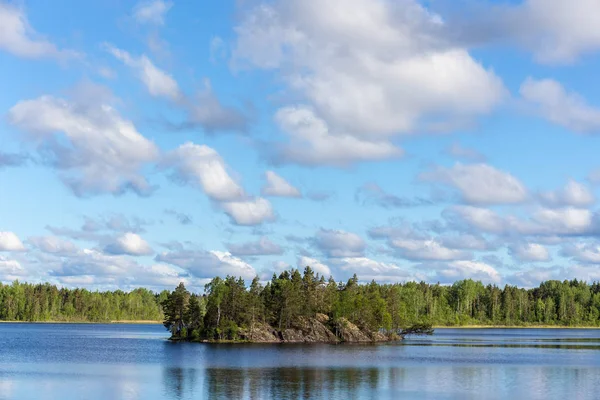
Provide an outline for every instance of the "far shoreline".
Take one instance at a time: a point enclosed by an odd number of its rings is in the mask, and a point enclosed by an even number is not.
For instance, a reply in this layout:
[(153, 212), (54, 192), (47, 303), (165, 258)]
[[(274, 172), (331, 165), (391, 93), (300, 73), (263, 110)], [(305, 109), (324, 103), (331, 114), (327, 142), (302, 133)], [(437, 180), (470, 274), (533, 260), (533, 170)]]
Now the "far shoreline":
[[(118, 320), (102, 322), (80, 321), (16, 321), (0, 320), (0, 324), (75, 324), (98, 325), (162, 325), (164, 321), (150, 320)], [(512, 325), (471, 325), (449, 326), (433, 326), (433, 329), (600, 329), (600, 326), (568, 326), (546, 325), (530, 325), (526, 326)]]

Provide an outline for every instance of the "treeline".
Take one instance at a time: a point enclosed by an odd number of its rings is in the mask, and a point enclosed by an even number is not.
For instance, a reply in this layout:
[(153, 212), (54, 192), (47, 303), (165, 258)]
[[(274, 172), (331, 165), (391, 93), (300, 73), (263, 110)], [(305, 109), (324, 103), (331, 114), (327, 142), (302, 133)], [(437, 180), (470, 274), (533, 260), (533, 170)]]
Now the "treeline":
[(224, 279), (216, 278), (206, 285), (204, 295), (190, 294), (182, 284), (164, 300), (165, 327), (170, 330), (174, 338), (220, 340), (237, 340), (239, 332), (260, 323), (267, 324), (279, 330), (288, 328), (300, 317), (313, 317), (318, 313), (327, 315), (332, 324), (343, 318), (366, 330), (395, 332), (405, 327), (421, 324), (439, 326), (490, 325), (519, 326), (548, 325), (573, 326), (600, 326), (600, 283), (590, 285), (582, 281), (546, 281), (536, 288), (524, 289), (508, 285), (503, 288), (467, 279), (459, 281), (450, 286), (445, 285), (410, 282), (402, 284), (379, 284), (375, 282), (360, 285), (356, 274), (346, 282), (337, 282), (331, 277), (327, 280), (307, 267), (302, 274), (299, 270), (286, 271), (272, 278), (264, 287), (256, 277), (247, 288), (243, 279), (229, 276)]
[(210, 338), (236, 338), (240, 330), (259, 322), (268, 324), (278, 329), (285, 329), (300, 316), (313, 316), (318, 313), (327, 315), (332, 320), (344, 318), (362, 327), (395, 330), (418, 324), (431, 324), (437, 326), (480, 325), (513, 325), (600, 326), (600, 283), (589, 284), (583, 281), (546, 281), (536, 288), (526, 289), (508, 285), (502, 288), (467, 279), (459, 281), (450, 286), (445, 285), (410, 282), (402, 284), (359, 284), (356, 276), (343, 283), (314, 273), (309, 267), (302, 272), (296, 270), (284, 272), (263, 285), (255, 278), (248, 287), (242, 278), (215, 278), (206, 286), (203, 294), (191, 294), (182, 285), (174, 292), (154, 293), (146, 289), (137, 289), (130, 292), (118, 291), (95, 292), (84, 289), (67, 289), (48, 284), (32, 284), (16, 282), (8, 285), (0, 284), (0, 321), (66, 321), (103, 322), (117, 320), (164, 320), (171, 323), (168, 328), (191, 335), (194, 330), (197, 337)]
[(157, 294), (142, 288), (128, 292), (120, 291), (91, 292), (85, 289), (60, 289), (48, 283), (44, 284), (29, 284), (16, 281), (9, 285), (0, 284), (0, 320), (9, 321), (29, 321), (34, 322), (53, 321), (76, 322), (106, 322), (118, 320), (163, 320), (163, 314), (160, 304), (168, 294), (167, 290)]

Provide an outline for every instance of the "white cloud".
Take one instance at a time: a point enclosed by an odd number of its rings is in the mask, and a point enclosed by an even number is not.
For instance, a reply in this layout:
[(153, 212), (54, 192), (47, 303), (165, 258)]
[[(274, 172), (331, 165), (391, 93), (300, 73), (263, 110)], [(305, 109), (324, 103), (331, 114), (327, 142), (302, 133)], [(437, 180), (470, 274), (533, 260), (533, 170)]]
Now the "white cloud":
[(550, 261), (550, 255), (547, 248), (541, 244), (533, 243), (519, 243), (509, 246), (510, 253), (515, 260), (520, 261), (531, 262), (542, 261)]
[(600, 264), (600, 246), (596, 243), (577, 243), (575, 244), (569, 244), (564, 247), (561, 254), (567, 257), (570, 257), (579, 262), (584, 263)]
[(306, 266), (310, 266), (313, 271), (325, 277), (326, 279), (331, 276), (331, 271), (329, 267), (318, 260), (314, 258), (304, 256), (300, 256), (297, 260), (297, 267), (301, 272)]
[(2, 2), (0, 5), (0, 48), (19, 57), (30, 58), (40, 58), (49, 57), (64, 60), (64, 59), (80, 57), (76, 52), (67, 50), (60, 50), (52, 43), (47, 40), (37, 33), (30, 25), (23, 9), (16, 6)]
[(219, 201), (226, 201), (242, 199), (245, 195), (245, 193), (241, 186), (231, 177), (227, 171), (227, 166), (217, 151), (207, 146), (187, 142), (164, 156), (162, 163), (165, 166), (174, 168), (178, 177), (183, 180), (189, 182), (199, 185), (211, 199)]
[(569, 180), (565, 186), (559, 190), (540, 193), (540, 198), (543, 203), (550, 206), (555, 206), (562, 207), (566, 206), (583, 207), (592, 205), (595, 201), (595, 196), (588, 187), (574, 180)]
[(375, 280), (381, 282), (393, 282), (415, 280), (415, 276), (395, 264), (376, 261), (365, 257), (347, 257), (339, 260), (340, 270), (345, 272), (349, 275), (356, 274), (360, 280), (365, 281)]
[(470, 234), (460, 234), (456, 235), (448, 235), (439, 237), (439, 241), (442, 246), (452, 249), (479, 250), (480, 251), (486, 250), (490, 250), (492, 245), (484, 238), (481, 236)]
[(126, 51), (116, 48), (109, 44), (105, 44), (104, 46), (108, 52), (128, 66), (136, 71), (139, 79), (143, 82), (150, 94), (155, 97), (163, 97), (176, 102), (182, 99), (182, 93), (176, 81), (172, 76), (155, 66), (149, 58), (145, 55), (138, 57), (133, 57)]
[(326, 122), (317, 116), (310, 108), (303, 106), (281, 108), (276, 114), (275, 119), (281, 129), (289, 135), (290, 139), (289, 143), (275, 147), (276, 152), (273, 156), (276, 163), (295, 163), (305, 165), (323, 165), (344, 166), (354, 162), (379, 160), (400, 157), (405, 152), (386, 140), (371, 140), (350, 135), (346, 133), (336, 133), (332, 132)]
[(432, 239), (426, 240), (404, 239), (392, 239), (390, 245), (400, 250), (400, 255), (404, 258), (412, 260), (454, 260), (463, 258), (468, 255), (460, 250), (452, 249), (445, 247), (436, 240)]
[[(234, 66), (249, 66), (266, 69), (279, 69), (287, 81), (290, 89), (301, 93), (313, 106), (317, 115), (335, 132), (345, 132), (349, 135), (376, 138), (415, 131), (421, 123), (435, 122), (435, 125), (488, 112), (500, 101), (504, 93), (503, 85), (499, 79), (470, 56), (466, 49), (455, 46), (444, 46), (445, 38), (441, 36), (443, 23), (440, 17), (429, 12), (416, 1), (389, 2), (382, 0), (337, 0), (324, 3), (317, 0), (292, 0), (263, 3), (244, 11), (241, 24), (235, 28), (238, 36), (234, 51)], [(335, 12), (344, 8), (344, 13)]]
[(499, 284), (501, 281), (501, 277), (497, 270), (488, 264), (482, 262), (461, 260), (451, 262), (444, 266), (439, 268), (437, 272), (439, 276), (444, 278), (452, 282), (457, 280), (469, 278), (475, 280), (479, 280), (485, 283), (492, 283)]
[(265, 176), (266, 180), (266, 184), (262, 187), (262, 194), (265, 196), (294, 197), (300, 197), (302, 196), (300, 192), (297, 188), (292, 185), (282, 177), (272, 171), (266, 171)]
[(528, 192), (525, 186), (516, 178), (510, 174), (499, 170), (487, 164), (466, 164), (457, 163), (451, 168), (439, 167), (432, 171), (423, 173), (418, 177), (424, 181), (438, 182), (452, 187), (458, 190), (465, 202), (472, 204), (512, 204), (524, 202), (528, 196)]
[(590, 210), (570, 207), (560, 209), (542, 209), (534, 213), (532, 218), (534, 222), (540, 225), (540, 227), (535, 226), (532, 228), (526, 227), (521, 230), (525, 233), (531, 229), (533, 233), (546, 231), (558, 234), (580, 234), (585, 233), (594, 228), (594, 216)]
[(134, 18), (140, 23), (146, 23), (156, 25), (163, 25), (165, 15), (173, 5), (173, 3), (169, 1), (166, 2), (161, 0), (153, 0), (149, 1), (143, 1), (139, 3), (134, 7), (133, 14)]
[(227, 275), (240, 276), (246, 279), (251, 279), (256, 276), (256, 272), (252, 266), (228, 252), (212, 251), (179, 250), (177, 251), (162, 253), (156, 257), (157, 261), (164, 262), (178, 266), (188, 271), (196, 277), (211, 279), (216, 276), (224, 277)]
[(582, 55), (600, 50), (600, 28), (597, 23), (596, 14), (598, 3), (594, 0), (579, 0), (567, 2), (560, 0), (528, 0), (517, 8), (520, 27), (519, 31), (527, 45), (531, 47), (540, 61), (551, 63), (563, 63), (573, 62)]
[(267, 200), (263, 198), (257, 197), (258, 198), (235, 201), (224, 202), (221, 205), (224, 210), (231, 218), (232, 222), (238, 225), (258, 225), (275, 219), (275, 215), (271, 203)]
[(363, 255), (366, 245), (364, 241), (361, 237), (354, 233), (338, 230), (320, 229), (315, 236), (314, 242), (317, 248), (323, 252), (327, 257), (359, 257)]
[(22, 251), (26, 250), (23, 244), (16, 234), (12, 232), (5, 231), (0, 233), (0, 251)]
[(185, 274), (173, 267), (162, 264), (157, 264), (149, 266), (139, 264), (129, 257), (121, 255), (109, 255), (93, 249), (83, 249), (74, 254), (53, 255), (49, 255), (42, 263), (50, 269), (46, 272), (54, 280), (58, 280), (61, 284), (81, 286), (120, 288), (146, 286), (170, 289), (181, 281), (190, 282)]
[(540, 80), (529, 78), (521, 85), (520, 92), (525, 101), (529, 103), (533, 108), (536, 113), (549, 121), (562, 126), (570, 130), (587, 133), (588, 132), (596, 133), (600, 131), (600, 107), (594, 107), (590, 105), (579, 95), (573, 92), (569, 92), (558, 82), (550, 79)]
[(28, 276), (27, 272), (18, 261), (5, 258), (0, 255), (0, 281), (9, 282), (13, 281), (17, 279), (21, 279)]
[(150, 246), (145, 240), (135, 233), (128, 232), (116, 238), (116, 239), (105, 247), (104, 251), (110, 254), (117, 255), (131, 255), (135, 256), (150, 255), (154, 252)]
[(43, 252), (48, 253), (61, 255), (65, 255), (77, 253), (79, 249), (75, 244), (67, 240), (62, 239), (55, 236), (45, 236), (41, 237), (31, 237), (27, 239), (29, 243), (33, 244), (37, 248)]
[(226, 245), (231, 254), (235, 256), (248, 256), (271, 255), (278, 255), (283, 254), (284, 250), (281, 246), (273, 242), (266, 237), (261, 237), (258, 241), (242, 243), (230, 243)]
[(123, 118), (111, 104), (111, 100), (103, 87), (88, 85), (79, 88), (71, 101), (50, 96), (42, 96), (36, 99), (21, 101), (10, 109), (8, 115), (9, 122), (27, 133), (26, 138), (40, 147), (40, 151), (46, 156), (50, 155), (50, 160), (57, 169), (63, 172), (60, 178), (78, 195), (105, 193), (121, 193), (126, 190), (133, 190), (139, 193), (147, 193), (152, 189), (140, 172), (141, 168), (146, 164), (156, 160), (159, 152), (156, 146), (137, 131), (133, 123)]
[(540, 208), (534, 211), (529, 219), (518, 218), (512, 215), (502, 216), (492, 210), (469, 206), (456, 206), (451, 208), (447, 216), (456, 217), (470, 227), (484, 232), (500, 234), (547, 235), (551, 236), (570, 235), (587, 235), (592, 234), (599, 228), (597, 218), (590, 210), (570, 207), (555, 209)]

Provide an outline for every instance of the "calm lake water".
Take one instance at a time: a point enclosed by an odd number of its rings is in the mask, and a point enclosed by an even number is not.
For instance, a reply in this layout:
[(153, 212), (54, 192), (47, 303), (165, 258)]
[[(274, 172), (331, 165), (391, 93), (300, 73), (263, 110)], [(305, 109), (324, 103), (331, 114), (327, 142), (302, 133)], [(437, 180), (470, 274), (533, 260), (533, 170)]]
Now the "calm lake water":
[(166, 331), (159, 325), (70, 325), (48, 324), (0, 324), (0, 399), (196, 399), (200, 398), (231, 399), (293, 399), (297, 398), (348, 399), (414, 398), (419, 399), (571, 399), (600, 398), (600, 330), (526, 329), (438, 329), (432, 337), (408, 339), (398, 344), (366, 345), (212, 345), (168, 342)]

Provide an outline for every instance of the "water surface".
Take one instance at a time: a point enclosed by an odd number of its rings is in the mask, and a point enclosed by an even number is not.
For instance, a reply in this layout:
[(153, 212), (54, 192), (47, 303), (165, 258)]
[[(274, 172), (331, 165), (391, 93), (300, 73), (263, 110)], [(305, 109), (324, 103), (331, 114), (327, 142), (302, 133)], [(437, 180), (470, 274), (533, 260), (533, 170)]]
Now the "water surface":
[(166, 331), (159, 325), (0, 324), (0, 399), (195, 399), (199, 398), (232, 399), (293, 399), (297, 398), (348, 399), (414, 398), (419, 399), (565, 399), (597, 398), (600, 391), (600, 330), (579, 329), (438, 329), (432, 337), (412, 338), (396, 344), (362, 345), (291, 345), (231, 344), (213, 345), (168, 342)]

